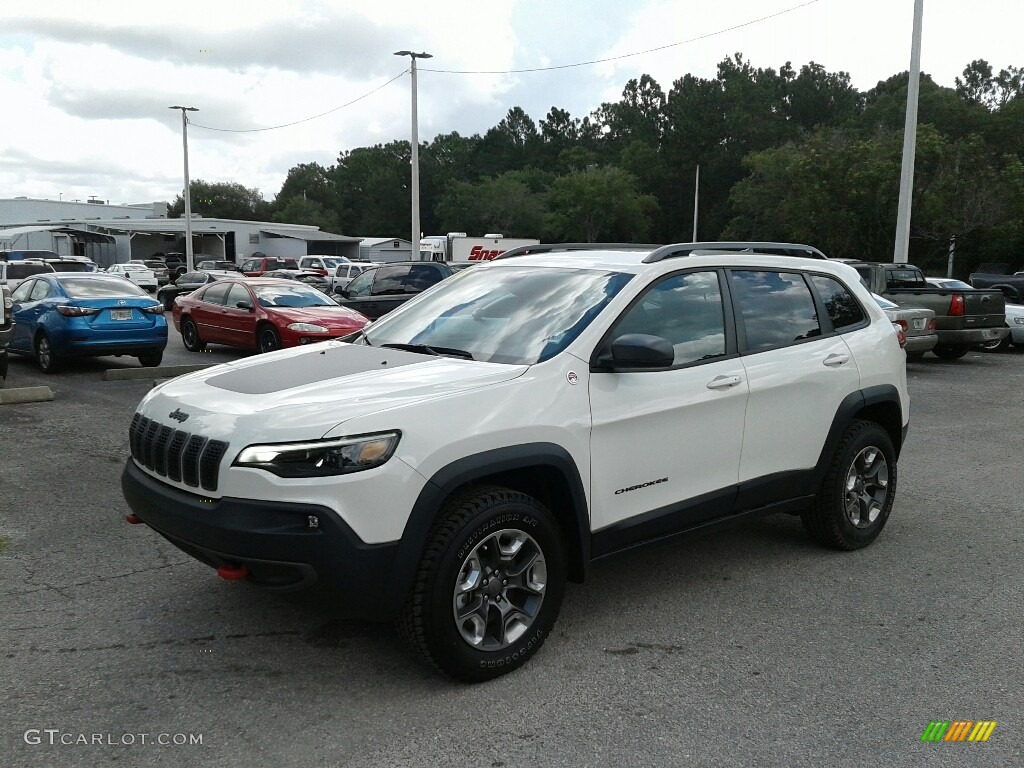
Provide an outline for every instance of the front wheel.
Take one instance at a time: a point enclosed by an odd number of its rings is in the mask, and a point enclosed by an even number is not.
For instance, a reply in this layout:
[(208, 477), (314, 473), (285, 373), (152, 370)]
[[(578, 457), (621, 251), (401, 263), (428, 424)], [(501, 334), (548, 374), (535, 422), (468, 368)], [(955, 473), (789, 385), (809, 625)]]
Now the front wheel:
[(840, 440), (815, 502), (802, 515), (803, 525), (814, 540), (823, 545), (838, 549), (853, 550), (867, 546), (877, 537), (885, 525), (891, 511), (895, 495), (897, 478), (896, 453), (888, 433), (877, 422), (855, 421), (848, 428)]
[(260, 327), (257, 333), (257, 348), (260, 353), (275, 351), (281, 348), (281, 339), (276, 329), (268, 324)]
[(140, 364), (144, 367), (156, 367), (160, 365), (162, 361), (163, 351), (158, 351), (156, 352), (152, 352), (140, 354), (138, 357)]
[(946, 360), (950, 360), (962, 358), (969, 352), (969, 346), (947, 346), (939, 345), (932, 350), (935, 355), (940, 358)]
[(51, 374), (56, 373), (60, 367), (60, 362), (49, 341), (47, 336), (41, 332), (36, 341), (36, 357), (39, 367), (44, 373)]
[(557, 522), (539, 502), (523, 493), (496, 487), (479, 487), (449, 501), (428, 542), (411, 591), (398, 622), (398, 629), (421, 659), (454, 678), (468, 682), (483, 682), (517, 669), (536, 653), (552, 630), (559, 611), (565, 587), (566, 573), (564, 547)]

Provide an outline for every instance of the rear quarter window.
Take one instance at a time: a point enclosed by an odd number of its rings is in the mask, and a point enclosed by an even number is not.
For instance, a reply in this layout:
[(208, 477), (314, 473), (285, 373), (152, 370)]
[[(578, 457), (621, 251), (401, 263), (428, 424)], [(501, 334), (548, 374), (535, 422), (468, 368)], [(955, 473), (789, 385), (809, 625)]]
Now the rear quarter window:
[(859, 303), (849, 290), (839, 281), (833, 278), (819, 275), (814, 275), (810, 278), (832, 322), (833, 327), (836, 331), (841, 332), (858, 325), (865, 320), (865, 315)]

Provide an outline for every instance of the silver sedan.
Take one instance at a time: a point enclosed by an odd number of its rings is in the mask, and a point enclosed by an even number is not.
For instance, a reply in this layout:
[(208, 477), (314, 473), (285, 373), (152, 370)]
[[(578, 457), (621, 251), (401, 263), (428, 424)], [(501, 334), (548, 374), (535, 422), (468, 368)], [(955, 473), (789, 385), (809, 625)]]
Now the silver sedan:
[(930, 309), (900, 306), (876, 294), (871, 295), (892, 323), (899, 326), (902, 330), (906, 339), (905, 350), (909, 359), (919, 359), (924, 353), (933, 349), (939, 340), (936, 331), (935, 313)]

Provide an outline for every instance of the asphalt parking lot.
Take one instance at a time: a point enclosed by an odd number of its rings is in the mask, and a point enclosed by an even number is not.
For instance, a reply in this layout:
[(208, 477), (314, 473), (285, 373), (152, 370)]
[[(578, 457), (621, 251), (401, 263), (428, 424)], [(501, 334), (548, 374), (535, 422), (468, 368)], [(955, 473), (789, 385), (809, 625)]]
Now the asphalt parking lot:
[[(13, 358), (8, 387), (47, 384), (56, 392), (54, 402), (0, 406), (0, 752), (4, 766), (523, 766), (1012, 766), (1024, 755), (1024, 635), (1021, 405), (1024, 355), (1019, 351), (945, 362), (929, 357), (908, 367), (913, 412), (910, 436), (902, 455), (896, 504), (887, 528), (875, 544), (854, 554), (825, 551), (809, 542), (796, 517), (771, 517), (710, 537), (665, 542), (596, 564), (588, 584), (570, 586), (555, 634), (526, 668), (478, 687), (458, 685), (416, 665), (388, 626), (341, 621), (327, 598), (275, 596), (220, 579), (143, 526), (127, 526), (118, 478), (127, 455), (127, 422), (153, 380), (103, 381), (105, 368), (139, 366), (130, 357), (77, 362), (57, 376), (44, 376), (29, 359)], [(995, 720), (998, 724), (986, 743), (921, 743), (922, 731), (935, 720)], [(187, 353), (174, 330), (164, 364), (237, 359), (239, 353), (221, 348), (203, 355)]]

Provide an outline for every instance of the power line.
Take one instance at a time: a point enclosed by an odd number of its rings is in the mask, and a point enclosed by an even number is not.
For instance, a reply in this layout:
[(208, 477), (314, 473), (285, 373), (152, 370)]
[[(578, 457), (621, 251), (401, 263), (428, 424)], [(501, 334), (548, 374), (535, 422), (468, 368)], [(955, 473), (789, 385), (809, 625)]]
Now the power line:
[[(620, 60), (643, 55), (696, 42), (750, 26), (791, 13), (798, 10), (821, 2), (821, 0), (808, 0), (801, 4), (745, 22), (692, 38), (632, 53), (581, 62), (543, 67), (506, 70), (451, 70), (420, 67), (420, 71), (424, 71), (447, 74), (517, 74), (559, 70), (586, 66)], [(406, 69), (381, 85), (350, 101), (321, 113), (287, 123), (268, 127), (244, 129), (221, 128), (193, 123), (189, 120), (189, 125), (202, 129), (220, 132), (243, 133), (253, 133), (280, 129), (315, 120), (343, 109), (365, 99), (386, 87), (410, 71)]]
[(320, 118), (350, 106), (378, 92), (409, 72), (406, 68), (396, 76), (374, 89), (348, 102), (316, 115), (279, 125), (260, 128), (241, 129), (220, 128), (196, 124), (189, 120), (189, 125), (198, 128), (214, 131), (222, 132), (245, 133), (269, 131), (292, 126)]
[(696, 42), (782, 16), (811, 5), (821, 2), (821, 0), (809, 0), (801, 4), (739, 24), (685, 40), (656, 47), (637, 52), (599, 59), (575, 63), (542, 67), (506, 70), (449, 70), (420, 67), (420, 71), (451, 74), (516, 74), (549, 71), (573, 68), (614, 61), (643, 55)]

